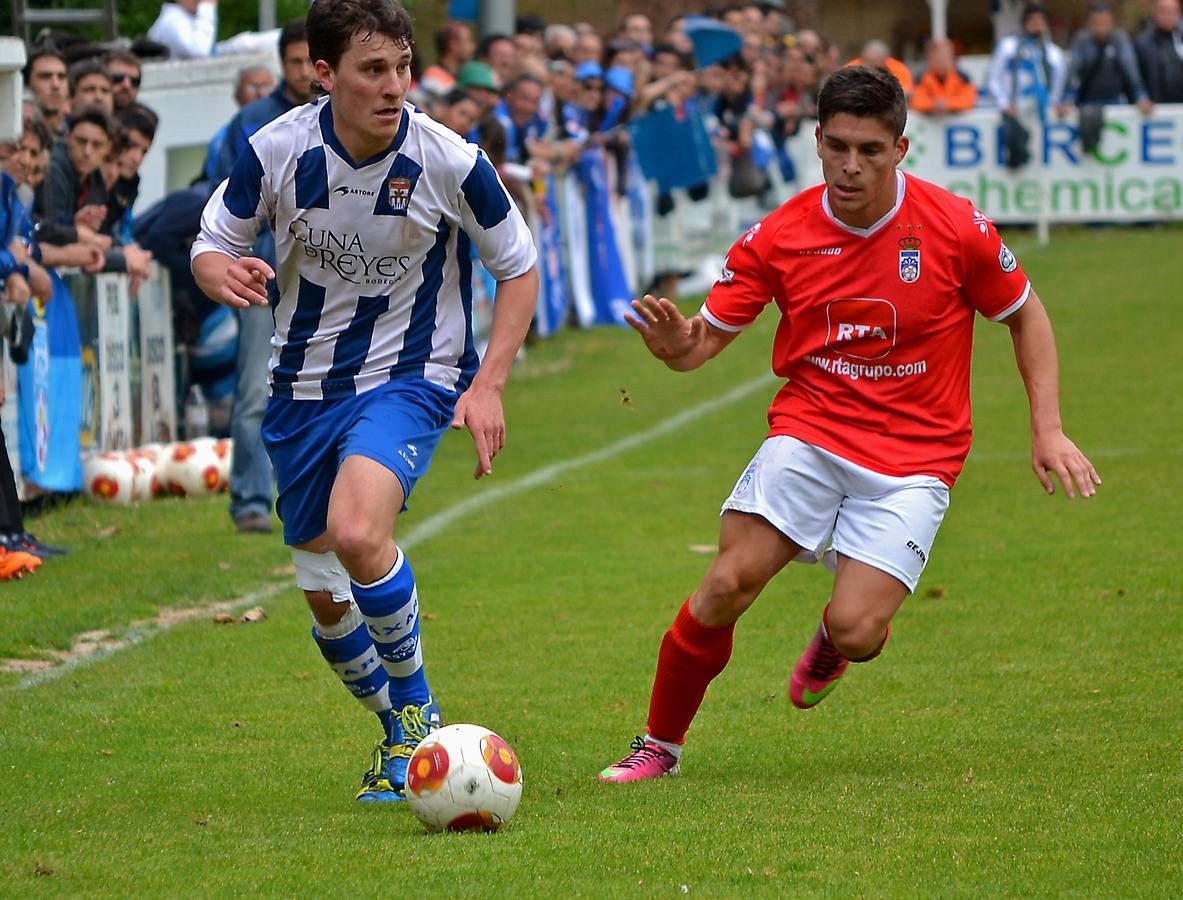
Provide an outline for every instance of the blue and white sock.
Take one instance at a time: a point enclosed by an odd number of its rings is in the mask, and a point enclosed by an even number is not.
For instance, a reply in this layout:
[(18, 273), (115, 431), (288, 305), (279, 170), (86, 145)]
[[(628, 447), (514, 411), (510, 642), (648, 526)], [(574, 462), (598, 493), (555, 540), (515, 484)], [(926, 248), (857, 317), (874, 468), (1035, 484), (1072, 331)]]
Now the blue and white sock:
[(338, 623), (328, 626), (314, 620), (312, 635), (323, 657), (345, 686), (365, 709), (375, 713), (381, 722), (389, 743), (397, 743), (402, 737), (398, 718), (392, 708), (389, 677), (380, 659), (357, 604), (351, 603), (348, 611)]
[(370, 637), (390, 679), (390, 696), (396, 711), (409, 704), (422, 706), (431, 699), (424, 668), (419, 625), (417, 590), (409, 562), (400, 548), (391, 570), (382, 578), (368, 585), (352, 584), (354, 598), (368, 627)]

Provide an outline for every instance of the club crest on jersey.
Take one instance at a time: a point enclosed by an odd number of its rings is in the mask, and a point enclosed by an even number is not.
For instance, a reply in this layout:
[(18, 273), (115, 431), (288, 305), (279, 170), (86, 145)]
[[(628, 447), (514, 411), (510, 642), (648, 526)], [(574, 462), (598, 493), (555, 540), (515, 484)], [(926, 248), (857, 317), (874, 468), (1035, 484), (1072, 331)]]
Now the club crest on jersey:
[(920, 247), (921, 243), (920, 239), (910, 236), (898, 240), (901, 248), (899, 255), (899, 274), (902, 281), (910, 284), (919, 280), (921, 267)]
[(404, 176), (396, 176), (388, 179), (388, 202), (393, 212), (405, 214), (408, 210), (412, 191), (415, 183), (412, 178)]

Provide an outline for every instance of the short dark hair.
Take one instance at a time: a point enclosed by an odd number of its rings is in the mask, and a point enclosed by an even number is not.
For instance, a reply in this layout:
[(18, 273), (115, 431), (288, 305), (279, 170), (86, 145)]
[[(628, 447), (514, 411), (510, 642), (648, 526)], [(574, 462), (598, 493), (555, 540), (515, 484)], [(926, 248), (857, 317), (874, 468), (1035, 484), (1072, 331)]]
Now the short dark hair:
[(486, 36), (482, 39), (478, 45), (476, 52), (476, 59), (483, 59), (487, 58), (492, 45), (500, 41), (508, 41), (512, 46), (513, 42), (512, 38), (504, 34), (497, 33)]
[(281, 62), (289, 45), (296, 43), (308, 43), (305, 20), (301, 18), (286, 23), (280, 31), (278, 45)]
[(138, 104), (131, 104), (115, 114), (116, 121), (127, 131), (136, 130), (147, 138), (150, 144), (154, 140), (159, 118), (148, 107)]
[(444, 105), (450, 108), (461, 102), (466, 101), (477, 103), (475, 98), (462, 88), (454, 88), (447, 93), (443, 99)]
[(110, 74), (100, 60), (92, 57), (79, 60), (69, 66), (68, 72), (69, 94), (73, 96), (79, 83), (82, 79), (91, 75), (98, 74), (106, 78), (108, 82), (114, 84)]
[(544, 84), (539, 78), (532, 74), (528, 73), (522, 73), (511, 79), (502, 89), (502, 94), (505, 95), (513, 91), (524, 83), (531, 83), (544, 90)]
[(102, 129), (109, 139), (113, 139), (117, 131), (117, 126), (110, 116), (101, 108), (94, 106), (88, 106), (70, 114), (67, 120), (67, 133), (71, 132), (81, 124), (92, 124)]
[(112, 62), (121, 62), (130, 66), (134, 66), (142, 71), (142, 63), (139, 57), (131, 51), (119, 49), (107, 51), (102, 58), (103, 65), (108, 68)]
[(1033, 2), (1029, 2), (1023, 6), (1020, 18), (1021, 24), (1026, 24), (1027, 20), (1035, 15), (1042, 15), (1048, 19), (1048, 12), (1047, 8), (1043, 3)]
[(1107, 13), (1112, 15), (1114, 12), (1113, 6), (1108, 2), (1093, 2), (1088, 5), (1086, 12), (1086, 16), (1102, 13)]
[(897, 139), (903, 134), (907, 118), (907, 105), (902, 88), (897, 78), (884, 69), (859, 65), (841, 68), (830, 75), (823, 85), (818, 97), (818, 120), (823, 129), (830, 118), (839, 113), (846, 113), (856, 117), (876, 119), (888, 127)]
[(25, 85), (28, 85), (34, 63), (39, 59), (48, 57), (57, 58), (66, 66), (67, 62), (65, 54), (56, 45), (41, 43), (30, 48), (28, 58), (23, 71)]
[(52, 149), (54, 138), (49, 128), (43, 120), (38, 117), (28, 117), (23, 122), (22, 131), (30, 133), (36, 138), (41, 145), (43, 151), (47, 151)]
[(546, 27), (546, 22), (539, 16), (531, 14), (524, 14), (516, 17), (515, 22), (515, 34), (523, 34), (540, 35), (544, 34)]
[(400, 45), (410, 48), (413, 42), (413, 24), (405, 9), (395, 0), (315, 0), (305, 20), (307, 40), (312, 61), (323, 60), (332, 68), (336, 69), (352, 38), (359, 34), (365, 35), (380, 34)]

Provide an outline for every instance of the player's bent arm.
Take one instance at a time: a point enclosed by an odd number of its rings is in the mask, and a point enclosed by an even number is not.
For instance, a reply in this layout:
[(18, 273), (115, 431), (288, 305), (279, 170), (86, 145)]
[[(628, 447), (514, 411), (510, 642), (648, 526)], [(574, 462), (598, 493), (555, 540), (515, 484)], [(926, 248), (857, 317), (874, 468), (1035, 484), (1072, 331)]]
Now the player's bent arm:
[(274, 278), (274, 272), (265, 261), (251, 257), (234, 258), (219, 251), (199, 252), (192, 260), (192, 270), (197, 284), (208, 297), (218, 303), (232, 307), (243, 308), (253, 305), (265, 306), (269, 304), (266, 285), (267, 280)]
[(515, 357), (527, 334), (536, 309), (539, 286), (539, 275), (536, 267), (532, 267), (520, 276), (497, 283), (489, 342), (479, 370), (474, 378), (473, 387), (484, 389), (503, 390)]
[(1101, 481), (1092, 464), (1063, 432), (1059, 401), (1059, 370), (1053, 330), (1046, 309), (1032, 289), (1027, 299), (1014, 313), (1003, 320), (1010, 330), (1018, 368), (1029, 400), (1032, 442), (1032, 468), (1048, 494), (1055, 492), (1051, 472), (1056, 474), (1071, 499), (1078, 489), (1082, 497), (1092, 496)]

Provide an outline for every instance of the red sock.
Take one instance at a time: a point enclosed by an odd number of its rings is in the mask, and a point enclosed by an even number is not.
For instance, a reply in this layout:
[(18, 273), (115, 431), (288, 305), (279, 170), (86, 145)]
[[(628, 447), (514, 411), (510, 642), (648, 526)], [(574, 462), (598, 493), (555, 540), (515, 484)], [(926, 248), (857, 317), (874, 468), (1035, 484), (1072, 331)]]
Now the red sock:
[(715, 627), (705, 625), (694, 618), (690, 611), (688, 599), (680, 609), (671, 627), (662, 640), (648, 718), (649, 735), (657, 739), (674, 743), (683, 743), (688, 729), (703, 700), (708, 685), (725, 667), (732, 653), (734, 624)]

